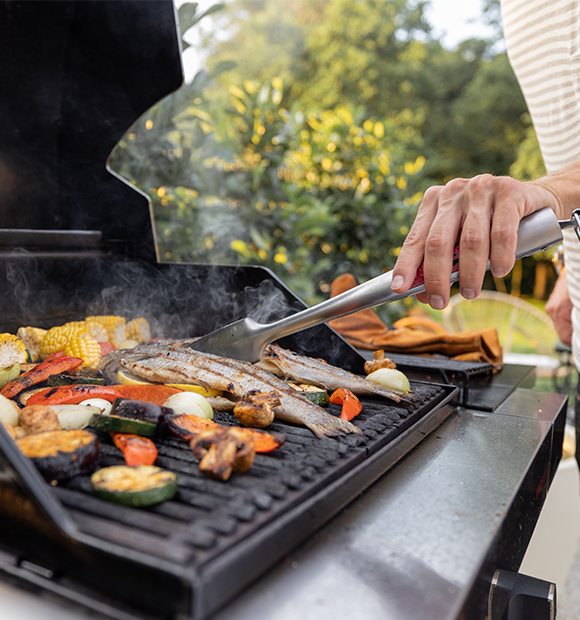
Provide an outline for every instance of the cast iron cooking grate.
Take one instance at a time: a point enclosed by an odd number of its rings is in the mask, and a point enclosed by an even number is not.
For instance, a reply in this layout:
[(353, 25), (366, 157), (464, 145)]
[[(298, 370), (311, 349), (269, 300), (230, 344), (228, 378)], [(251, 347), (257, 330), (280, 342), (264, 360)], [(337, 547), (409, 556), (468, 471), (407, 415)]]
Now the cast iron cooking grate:
[[(363, 435), (350, 435), (338, 439), (318, 439), (307, 429), (280, 423), (273, 423), (268, 429), (286, 435), (284, 447), (267, 454), (257, 454), (251, 469), (243, 475), (234, 475), (225, 483), (207, 478), (199, 472), (196, 459), (185, 440), (168, 436), (156, 441), (159, 453), (156, 465), (177, 473), (179, 490), (175, 499), (146, 509), (137, 509), (109, 503), (92, 496), (90, 476), (81, 476), (55, 486), (54, 491), (82, 531), (115, 543), (138, 549), (146, 547), (149, 552), (161, 558), (183, 563), (203, 564), (256, 529), (264, 526), (279, 514), (285, 513), (336, 479), (395, 438), (436, 405), (446, 395), (440, 385), (416, 384), (413, 389), (419, 400), (417, 409), (407, 405), (385, 406), (384, 400), (363, 399), (363, 412), (356, 418), (356, 425), (363, 431)], [(106, 434), (101, 434), (100, 466), (124, 464), (121, 454)], [(232, 414), (216, 412), (216, 421), (228, 424), (237, 423)], [(330, 412), (340, 415), (340, 406), (330, 404)]]
[[(107, 502), (92, 495), (89, 475), (52, 485), (41, 482), (52, 493), (79, 530), (79, 542), (90, 540), (95, 551), (88, 555), (81, 549), (80, 555), (89, 565), (71, 563), (69, 571), (39, 562), (55, 575), (43, 586), (50, 590), (59, 589), (59, 595), (98, 611), (107, 600), (107, 615), (113, 618), (164, 618), (181, 617), (206, 618), (309, 536), (385, 472), (452, 413), (456, 405), (457, 387), (412, 381), (412, 388), (417, 400), (415, 405), (388, 404), (384, 399), (362, 399), (363, 411), (355, 420), (363, 435), (350, 435), (335, 439), (319, 439), (306, 429), (285, 423), (273, 423), (270, 430), (284, 433), (287, 442), (275, 452), (259, 454), (246, 474), (234, 475), (225, 483), (208, 479), (198, 471), (198, 464), (186, 441), (168, 434), (156, 439), (159, 466), (174, 471), (178, 477), (178, 492), (173, 500), (147, 508), (134, 508)], [(123, 458), (107, 434), (101, 434), (101, 466), (123, 464)], [(230, 425), (237, 422), (231, 413), (216, 413), (216, 420)], [(19, 554), (20, 561), (36, 563), (33, 549)], [(17, 551), (17, 541), (12, 537), (7, 548)], [(338, 416), (340, 406), (330, 405), (330, 411)], [(124, 557), (135, 563), (122, 569)], [(18, 579), (29, 579), (22, 570)], [(15, 570), (0, 566), (6, 572)]]

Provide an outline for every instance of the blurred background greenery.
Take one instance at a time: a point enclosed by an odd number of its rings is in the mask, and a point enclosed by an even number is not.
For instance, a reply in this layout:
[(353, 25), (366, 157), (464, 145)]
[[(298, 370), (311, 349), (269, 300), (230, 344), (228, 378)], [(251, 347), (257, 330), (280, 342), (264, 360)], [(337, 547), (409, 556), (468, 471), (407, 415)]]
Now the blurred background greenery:
[[(206, 62), (193, 80), (154, 107), (131, 128), (112, 155), (109, 165), (151, 196), (161, 260), (229, 264), (257, 264), (270, 268), (309, 305), (327, 298), (333, 278), (347, 271), (363, 281), (392, 268), (425, 189), (457, 176), (470, 177), (481, 173), (512, 174), (523, 180), (543, 174), (541, 158), (526, 106), (501, 44), (498, 0), (483, 0), (483, 19), (492, 27), (489, 39), (468, 39), (451, 51), (434, 38), (424, 12), (427, 3), (402, 0), (231, 0), (202, 11), (196, 2), (183, 4), (178, 10), (181, 35), (196, 28)], [(547, 255), (539, 255), (518, 263), (511, 275), (501, 281), (486, 280), (485, 287), (542, 301), (549, 293), (556, 275)], [(389, 324), (409, 311), (413, 299), (379, 308), (382, 318)]]

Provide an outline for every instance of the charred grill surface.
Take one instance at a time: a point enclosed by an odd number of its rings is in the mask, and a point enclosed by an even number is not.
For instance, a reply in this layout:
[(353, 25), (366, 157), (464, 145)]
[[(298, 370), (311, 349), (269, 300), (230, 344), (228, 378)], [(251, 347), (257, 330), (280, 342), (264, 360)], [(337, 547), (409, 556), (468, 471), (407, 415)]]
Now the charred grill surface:
[[(350, 435), (335, 439), (318, 439), (307, 429), (281, 423), (273, 423), (268, 430), (285, 433), (286, 443), (274, 452), (257, 455), (251, 468), (244, 474), (234, 475), (225, 483), (206, 478), (198, 470), (198, 462), (185, 440), (167, 435), (156, 441), (159, 453), (156, 464), (177, 473), (179, 492), (173, 500), (145, 509), (137, 509), (108, 503), (92, 496), (90, 476), (79, 476), (54, 487), (54, 491), (82, 531), (124, 546), (146, 551), (154, 556), (175, 562), (201, 567), (225, 550), (300, 504), (398, 437), (436, 407), (449, 393), (440, 385), (416, 384), (414, 390), (420, 405), (386, 405), (384, 400), (363, 398), (364, 410), (356, 419), (356, 424), (362, 431), (362, 435)], [(101, 437), (101, 467), (123, 464), (122, 454), (104, 433)], [(218, 412), (215, 420), (227, 424), (237, 424), (233, 414)], [(339, 405), (330, 405), (330, 412), (340, 415)]]

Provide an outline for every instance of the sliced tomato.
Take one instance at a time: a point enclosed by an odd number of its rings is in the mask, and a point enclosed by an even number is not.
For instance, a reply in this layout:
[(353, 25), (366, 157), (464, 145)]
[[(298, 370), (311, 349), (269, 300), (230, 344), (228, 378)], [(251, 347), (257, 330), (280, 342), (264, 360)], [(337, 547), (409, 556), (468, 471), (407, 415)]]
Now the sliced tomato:
[(358, 415), (362, 410), (362, 404), (356, 396), (349, 390), (343, 388), (339, 388), (333, 392), (333, 393), (330, 397), (330, 402), (336, 404), (342, 404), (342, 409), (340, 418), (349, 421)]
[(112, 344), (108, 342), (98, 342), (99, 345), (101, 349), (101, 356), (103, 357), (108, 354), (116, 350), (115, 346)]
[(156, 446), (151, 440), (138, 435), (118, 433), (112, 433), (114, 444), (122, 451), (126, 465), (131, 467), (143, 465), (153, 465), (157, 459), (158, 453)]

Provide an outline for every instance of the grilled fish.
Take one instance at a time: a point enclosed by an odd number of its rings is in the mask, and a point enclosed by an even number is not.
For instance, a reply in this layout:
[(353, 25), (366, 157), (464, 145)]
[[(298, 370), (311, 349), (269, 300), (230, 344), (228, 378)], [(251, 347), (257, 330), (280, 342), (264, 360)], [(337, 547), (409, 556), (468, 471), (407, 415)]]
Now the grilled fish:
[(405, 394), (381, 386), (340, 368), (332, 366), (317, 359), (299, 355), (275, 345), (269, 345), (265, 350), (261, 360), (256, 364), (280, 377), (300, 382), (316, 385), (329, 391), (333, 391), (339, 388), (345, 388), (358, 395), (365, 396), (379, 396), (388, 398), (396, 402), (413, 402), (414, 396)]
[(250, 363), (174, 347), (167, 347), (160, 351), (157, 347), (152, 348), (140, 347), (138, 352), (127, 351), (119, 360), (120, 365), (136, 375), (154, 382), (169, 383), (193, 383), (228, 392), (240, 398), (250, 391), (272, 392), (281, 401), (281, 406), (275, 408), (275, 416), (282, 420), (306, 426), (320, 437), (341, 435), (347, 433), (361, 433), (360, 429), (349, 422), (329, 414), (321, 407), (301, 396), (292, 388), (272, 374)]

